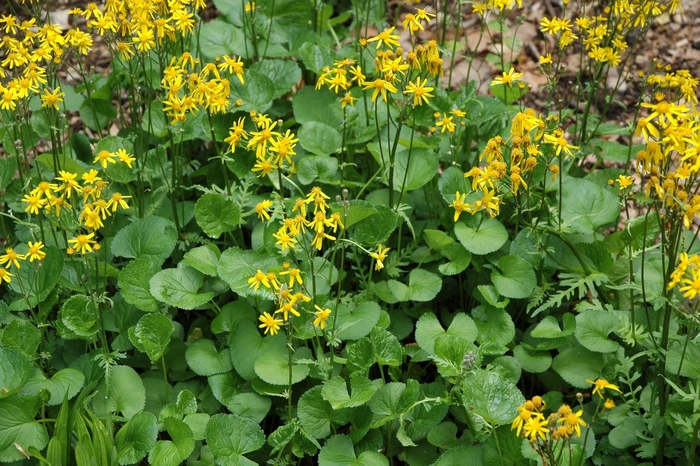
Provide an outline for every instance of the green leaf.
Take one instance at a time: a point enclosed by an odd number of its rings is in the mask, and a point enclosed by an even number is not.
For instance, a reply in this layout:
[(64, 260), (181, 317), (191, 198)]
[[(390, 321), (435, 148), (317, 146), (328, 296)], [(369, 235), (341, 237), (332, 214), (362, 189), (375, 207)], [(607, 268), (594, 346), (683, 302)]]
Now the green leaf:
[(316, 89), (312, 86), (306, 86), (294, 95), (292, 103), (295, 117), (299, 123), (304, 124), (311, 122), (316, 122), (325, 124), (335, 128), (340, 128), (343, 122), (343, 113), (338, 102), (338, 97), (332, 92), (327, 89)]
[(477, 353), (475, 345), (471, 342), (459, 337), (453, 335), (445, 334), (437, 338), (434, 345), (434, 351), (435, 355), (433, 359), (436, 363), (439, 373), (444, 377), (458, 377), (462, 372), (462, 367), (465, 354), (469, 352)]
[(87, 339), (92, 337), (98, 330), (97, 322), (98, 312), (97, 306), (92, 299), (84, 295), (74, 295), (67, 300), (60, 309), (58, 316), (62, 323), (71, 331), (79, 337)]
[(322, 397), (331, 404), (332, 408), (337, 410), (343, 408), (356, 407), (362, 405), (371, 398), (377, 388), (373, 385), (369, 379), (363, 376), (355, 376), (350, 379), (351, 395), (348, 389), (345, 379), (339, 376), (335, 376), (324, 384), (322, 390)]
[(562, 222), (566, 225), (571, 226), (581, 233), (586, 234), (592, 234), (596, 228), (616, 221), (620, 211), (620, 205), (615, 194), (587, 180), (571, 178), (563, 185), (562, 196)]
[(89, 98), (84, 100), (84, 101), (80, 107), (79, 113), (84, 125), (94, 131), (99, 131), (107, 126), (111, 119), (116, 118), (117, 114), (116, 108), (112, 105), (110, 101), (101, 99), (94, 98), (92, 99)]
[(281, 333), (274, 336), (261, 337), (258, 329), (255, 324), (249, 321), (243, 321), (238, 326), (230, 339), (230, 355), (232, 363), (238, 374), (246, 380), (252, 380), (256, 378), (255, 365), (256, 360), (262, 355), (274, 352), (280, 353), (285, 352), (286, 344), (285, 338)]
[(551, 316), (546, 317), (532, 330), (531, 335), (536, 338), (540, 338), (551, 339), (564, 337), (573, 334), (576, 328), (576, 319), (574, 315), (569, 313), (565, 313), (562, 318), (564, 323), (564, 329), (562, 330), (559, 323), (555, 317)]
[(297, 410), (300, 423), (307, 433), (314, 438), (319, 439), (326, 437), (331, 434), (331, 423), (338, 425), (343, 425), (348, 422), (349, 409), (335, 409), (322, 397), (322, 386), (317, 386), (312, 388), (303, 394), (298, 401)]
[(9, 349), (19, 351), (34, 359), (37, 350), (41, 342), (42, 336), (41, 331), (32, 324), (29, 320), (19, 319), (14, 319), (6, 326), (2, 333), (2, 337), (0, 341), (2, 347)]
[(272, 404), (270, 398), (260, 395), (257, 393), (241, 393), (232, 397), (230, 401), (226, 405), (230, 412), (238, 416), (250, 419), (257, 423), (261, 423), (270, 410)]
[(125, 418), (130, 419), (144, 408), (146, 400), (146, 391), (141, 379), (134, 369), (128, 366), (113, 366), (110, 371), (110, 384), (108, 389), (104, 377), (101, 381), (96, 390), (96, 394), (92, 399), (92, 404), (93, 410), (98, 417), (106, 417), (111, 413), (121, 412)]
[[(42, 404), (40, 397), (20, 394), (0, 399), (0, 462), (22, 461), (26, 459), (15, 446), (16, 444), (26, 451), (33, 447), (40, 451), (48, 444), (49, 438), (45, 425), (34, 420)], [(0, 364), (3, 365), (4, 360)]]
[(247, 281), (255, 275), (258, 270), (265, 272), (274, 267), (278, 267), (277, 261), (271, 257), (265, 257), (254, 251), (250, 250), (243, 250), (236, 247), (227, 249), (223, 252), (219, 260), (218, 273), (220, 278), (229, 284), (232, 290), (241, 296), (246, 297), (252, 296), (267, 299), (275, 299), (275, 294), (261, 285), (256, 292)]
[(335, 153), (341, 149), (342, 137), (339, 131), (335, 128), (324, 123), (312, 121), (302, 125), (298, 132), (299, 142), (303, 148), (312, 153), (322, 156), (326, 156)]
[(296, 165), (297, 171), (297, 175), (301, 184), (306, 185), (311, 184), (315, 179), (326, 180), (331, 180), (335, 177), (338, 167), (338, 161), (335, 157), (307, 155), (299, 160)]
[[(495, 430), (484, 446), (483, 466), (528, 466), (533, 463), (523, 457), (522, 449), (527, 447), (527, 451), (533, 451), (529, 445), (524, 445), (522, 437), (515, 436), (510, 426), (501, 426)], [(568, 464), (568, 461), (561, 461), (560, 466), (575, 466), (579, 463)], [(563, 455), (556, 457), (568, 460), (568, 446)]]
[(683, 377), (687, 377), (692, 379), (696, 379), (700, 378), (700, 345), (694, 340), (689, 340), (687, 345), (675, 341), (670, 344), (666, 358), (666, 374), (669, 376), (674, 376), (677, 374)]
[(137, 220), (118, 232), (112, 243), (111, 248), (114, 255), (120, 257), (146, 259), (161, 264), (173, 251), (177, 241), (177, 232), (173, 223), (165, 218), (149, 216)]
[(472, 309), (472, 315), (479, 333), (479, 343), (492, 342), (507, 346), (515, 336), (515, 326), (511, 316), (503, 309), (496, 308), (488, 305), (482, 305)]
[(233, 415), (221, 414), (215, 414), (209, 421), (205, 430), (207, 443), (218, 464), (224, 466), (255, 466), (257, 463), (247, 459), (243, 455), (257, 450), (265, 444), (265, 435), (258, 424), (248, 419)]
[[(242, 51), (238, 49), (246, 42), (243, 30), (225, 21), (223, 17), (219, 17), (213, 21), (207, 22), (201, 25), (199, 32), (200, 49), (208, 61), (214, 61), (215, 57), (226, 55), (239, 55)], [(234, 81), (238, 78), (233, 78)]]
[(154, 446), (156, 442), (158, 431), (155, 417), (151, 412), (143, 411), (133, 416), (129, 421), (120, 428), (115, 437), (115, 443), (117, 450), (125, 453), (119, 459), (119, 465), (135, 464), (142, 460)]
[(168, 123), (166, 120), (163, 110), (163, 103), (159, 100), (153, 100), (143, 114), (143, 119), (141, 125), (142, 130), (155, 136), (160, 138), (165, 137), (168, 133)]
[(537, 284), (537, 279), (534, 271), (531, 265), (526, 261), (520, 257), (512, 255), (502, 257), (497, 264), (503, 273), (496, 270), (492, 270), (491, 279), (500, 295), (510, 298), (516, 299), (529, 297)]
[(212, 238), (219, 238), (222, 233), (228, 232), (237, 228), (240, 222), (241, 216), (241, 208), (229, 197), (222, 194), (214, 193), (206, 193), (200, 197), (195, 206), (195, 218), (197, 223), (208, 236)]
[(552, 361), (552, 355), (547, 351), (536, 351), (528, 349), (521, 345), (517, 345), (513, 350), (513, 354), (524, 370), (533, 373), (540, 373), (544, 372), (551, 367)]
[(50, 379), (45, 379), (43, 375), (39, 372), (40, 378), (30, 381), (22, 388), (21, 393), (33, 395), (38, 395), (41, 390), (47, 390), (50, 395), (49, 401), (45, 403), (49, 406), (56, 406), (61, 404), (66, 399), (70, 400), (79, 392), (83, 385), (85, 376), (81, 371), (71, 368), (64, 368), (55, 373)]
[(440, 251), (447, 246), (455, 242), (455, 240), (446, 233), (440, 230), (425, 229), (423, 232), (424, 237), (428, 246), (433, 250)]
[(641, 417), (629, 417), (620, 424), (612, 429), (608, 435), (610, 445), (615, 448), (622, 450), (641, 443), (643, 439), (646, 439), (645, 431), (647, 430), (646, 422)]
[(126, 302), (135, 306), (139, 309), (145, 312), (157, 312), (160, 308), (160, 302), (154, 298), (150, 291), (150, 281), (153, 276), (161, 270), (160, 265), (149, 260), (142, 259), (138, 259), (131, 262), (125, 267), (121, 271), (119, 275), (118, 284), (122, 294)]
[(617, 329), (619, 325), (617, 317), (612, 312), (599, 310), (588, 310), (576, 316), (576, 325), (575, 334), (576, 338), (582, 346), (589, 350), (600, 353), (611, 353), (616, 351), (620, 345), (616, 342), (607, 337), (609, 334)]
[(396, 366), (400, 366), (403, 356), (402, 347), (394, 335), (382, 328), (378, 327), (374, 327), (370, 334), (370, 339), (375, 360), (381, 365)]
[(217, 352), (216, 347), (213, 341), (206, 339), (200, 339), (191, 344), (187, 349), (185, 355), (189, 367), (197, 374), (203, 376), (208, 376), (223, 373), (232, 370), (232, 366), (228, 352), (228, 349), (224, 349), (220, 352)]
[(350, 373), (354, 374), (358, 373), (365, 374), (375, 362), (373, 355), (372, 344), (369, 338), (365, 337), (352, 344), (347, 346), (347, 367)]
[[(17, 163), (18, 159), (10, 156), (10, 157), (0, 159), (0, 191), (5, 190), (13, 180), (14, 174), (17, 169)], [(52, 154), (46, 154), (51, 158), (52, 158)], [(37, 156), (37, 161), (39, 158)]]
[(451, 166), (442, 172), (442, 173), (438, 182), (438, 187), (442, 196), (446, 203), (450, 204), (454, 201), (456, 192), (460, 192), (462, 194), (471, 192), (471, 184), (465, 179), (464, 174), (461, 169), (455, 166)]
[(325, 46), (321, 46), (307, 42), (302, 45), (299, 49), (299, 56), (306, 67), (315, 73), (319, 73), (324, 66), (332, 66), (336, 54), (329, 48)]
[(377, 390), (369, 402), (369, 406), (374, 416), (372, 424), (372, 428), (377, 428), (396, 418), (406, 413), (417, 400), (419, 393), (419, 385), (417, 381), (410, 379), (406, 383), (398, 382), (388, 383)]
[(231, 91), (229, 98), (231, 102), (236, 102), (239, 98), (243, 104), (236, 107), (236, 111), (243, 111), (248, 112), (252, 110), (263, 112), (269, 108), (276, 93), (276, 86), (270, 78), (261, 72), (254, 69), (247, 69), (243, 71), (245, 84), (241, 84), (238, 78), (230, 79)]
[(594, 353), (582, 347), (574, 347), (565, 349), (556, 356), (552, 364), (552, 368), (567, 382), (577, 388), (589, 388), (590, 384), (585, 380), (595, 380), (602, 376), (602, 371), (605, 365), (605, 357), (600, 353)]
[(22, 353), (12, 349), (0, 347), (0, 399), (10, 396), (16, 392), (28, 381), (32, 374), (33, 367), (30, 359)]
[(189, 426), (193, 434), (194, 441), (200, 441), (205, 439), (205, 431), (207, 423), (210, 419), (210, 415), (206, 413), (193, 413), (185, 416), (183, 422)]
[(478, 295), (476, 297), (484, 304), (488, 304), (494, 307), (499, 308), (505, 308), (509, 304), (510, 300), (509, 298), (505, 298), (502, 302), (498, 299), (502, 296), (497, 292), (495, 287), (491, 285), (479, 285), (477, 288), (481, 295), (480, 299)]
[(199, 307), (207, 303), (214, 296), (214, 292), (202, 293), (197, 293), (203, 284), (203, 274), (193, 268), (187, 267), (172, 269), (165, 269), (155, 274), (150, 281), (150, 291), (153, 296), (160, 301), (177, 308), (189, 310)]
[(452, 242), (439, 250), (443, 256), (451, 261), (439, 265), (439, 271), (444, 275), (455, 275), (460, 273), (466, 269), (471, 262), (471, 253), (464, 248), (460, 243)]
[(170, 339), (174, 331), (174, 326), (170, 319), (161, 314), (154, 313), (143, 315), (137, 324), (133, 333), (138, 342), (131, 341), (138, 348), (143, 348), (148, 357), (154, 365), (165, 353), (170, 342)]
[(517, 408), (524, 403), (525, 399), (518, 388), (514, 384), (497, 373), (479, 369), (475, 372), (468, 374), (462, 383), (464, 408), (484, 418), (486, 422), (497, 425), (510, 424), (514, 418), (513, 413), (517, 413)]
[(301, 77), (301, 70), (296, 62), (291, 60), (268, 59), (264, 59), (250, 66), (250, 69), (260, 72), (269, 78), (275, 87), (273, 98), (277, 98), (290, 91), (299, 81)]
[(344, 340), (357, 340), (369, 334), (373, 327), (378, 323), (381, 312), (381, 307), (376, 302), (370, 301), (367, 301), (357, 304), (353, 302), (347, 303), (340, 303), (337, 310), (337, 338)]
[(318, 457), (319, 466), (388, 466), (389, 462), (387, 458), (379, 452), (373, 451), (364, 451), (357, 457), (354, 451), (353, 444), (350, 438), (345, 435), (337, 435), (327, 440)]
[(218, 374), (208, 377), (208, 384), (215, 398), (222, 404), (226, 406), (232, 401), (235, 395), (239, 394), (243, 380), (234, 370), (226, 373)]
[(375, 205), (377, 213), (366, 218), (356, 223), (354, 229), (353, 236), (355, 240), (362, 244), (374, 247), (386, 241), (397, 226), (397, 216), (390, 208), (382, 205)]
[(436, 297), (442, 287), (442, 278), (436, 274), (422, 269), (413, 269), (409, 274), (409, 282), (407, 286), (395, 280), (389, 280), (387, 283), (390, 290), (399, 301), (412, 301), (425, 302), (430, 301)]
[(439, 164), (439, 159), (432, 150), (415, 148), (397, 152), (395, 157), (394, 166), (394, 185), (395, 189), (405, 192), (421, 188), (432, 179), (437, 172)]
[(434, 349), (435, 341), (441, 336), (446, 334), (455, 336), (463, 339), (468, 342), (472, 342), (476, 340), (478, 334), (478, 330), (472, 318), (463, 313), (456, 314), (452, 322), (446, 332), (442, 327), (435, 314), (429, 312), (422, 315), (416, 324), (415, 337), (416, 341), (421, 348), (430, 354), (435, 354)]
[(41, 262), (39, 267), (28, 266), (15, 271), (16, 276), (9, 285), (11, 289), (23, 296), (28, 293), (29, 305), (33, 307), (47, 298), (55, 286), (61, 276), (64, 263), (64, 252), (55, 247), (47, 247), (44, 251), (46, 252), (46, 256)]
[(486, 218), (481, 221), (480, 225), (476, 229), (466, 226), (466, 224), (460, 222), (455, 224), (454, 231), (457, 238), (468, 251), (478, 255), (484, 255), (498, 250), (504, 245), (508, 238), (508, 233), (504, 226), (496, 219)]
[(218, 265), (221, 254), (218, 248), (215, 244), (211, 243), (206, 245), (191, 249), (184, 256), (179, 264), (191, 267), (206, 275), (214, 277), (218, 277)]
[[(259, 356), (255, 361), (254, 366), (255, 373), (263, 380), (268, 383), (275, 385), (288, 385), (289, 381), (289, 363), (287, 355), (276, 350), (272, 350)], [(306, 378), (309, 373), (309, 366), (296, 364), (292, 363), (292, 384), (298, 383)]]
[(148, 458), (150, 464), (156, 464), (164, 466), (175, 466), (179, 465), (191, 454), (194, 449), (195, 443), (191, 429), (184, 422), (172, 417), (168, 417), (163, 421), (171, 440), (161, 440), (157, 441), (149, 453)]

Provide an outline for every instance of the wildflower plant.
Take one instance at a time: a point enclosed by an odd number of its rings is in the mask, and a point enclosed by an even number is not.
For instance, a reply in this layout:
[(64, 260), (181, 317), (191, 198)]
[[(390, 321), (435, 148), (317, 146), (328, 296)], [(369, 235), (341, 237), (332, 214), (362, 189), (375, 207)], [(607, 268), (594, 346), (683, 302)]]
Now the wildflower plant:
[[(632, 460), (693, 464), (698, 435), (697, 302), (700, 291), (700, 255), (696, 246), (698, 145), (697, 77), (659, 62), (633, 75), (630, 67), (656, 17), (681, 11), (677, 1), (565, 2), (537, 24), (546, 42), (537, 66), (547, 79), (547, 104), (534, 110), (523, 103), (531, 89), (519, 58), (523, 3), (514, 1), (442, 2), (423, 8), (403, 5), (389, 22), (384, 2), (352, 2), (345, 12), (326, 2), (216, 0), (217, 18), (209, 21), (209, 4), (201, 0), (111, 0), (74, 7), (67, 30), (51, 22), (47, 1), (25, 0), (0, 17), (0, 191), (0, 389), (0, 462), (131, 464), (461, 464), (481, 458), (504, 463), (599, 464)], [(470, 12), (480, 20), (480, 40), (491, 41), (487, 61), (495, 67), (486, 95), (479, 95), (477, 82), (459, 83), (452, 74), (465, 37), (462, 15)], [(607, 121), (622, 84), (641, 90), (631, 123), (624, 128)], [(562, 87), (566, 55), (579, 58), (577, 76)], [(109, 70), (97, 72), (92, 64), (100, 46), (109, 54)], [(470, 68), (478, 47), (464, 53)]]

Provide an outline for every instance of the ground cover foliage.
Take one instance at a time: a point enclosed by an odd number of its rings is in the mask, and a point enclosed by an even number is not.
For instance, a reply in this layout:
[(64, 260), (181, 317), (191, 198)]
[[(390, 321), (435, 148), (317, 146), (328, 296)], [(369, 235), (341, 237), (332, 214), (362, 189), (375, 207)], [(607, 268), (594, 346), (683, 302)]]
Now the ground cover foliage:
[[(13, 2), (16, 14), (1, 16), (0, 73), (2, 232), (6, 245), (0, 260), (0, 462), (14, 464), (95, 465), (467, 465), (694, 464), (700, 423), (698, 315), (700, 272), (696, 225), (700, 135), (696, 76), (658, 61), (642, 73), (627, 72), (656, 17), (680, 11), (677, 1), (568, 2), (539, 25), (550, 46), (538, 61), (549, 81), (544, 113), (522, 106), (529, 87), (517, 70), (519, 1), (442, 2), (398, 16), (383, 1), (215, 0), (216, 20), (200, 21), (204, 0), (112, 0), (71, 10), (74, 27), (64, 30), (49, 21), (42, 1)], [(490, 84), (491, 95), (477, 95), (475, 81), (452, 89), (451, 67), (461, 32), (461, 14), (470, 10), (481, 16), (481, 33), (497, 45), (489, 58), (501, 71)], [(616, 93), (604, 87), (611, 70), (640, 92), (632, 123), (622, 128), (605, 120)], [(104, 41), (113, 58), (110, 74), (95, 74), (87, 58), (96, 41)], [(576, 81), (560, 82), (562, 57), (574, 54), (581, 60)], [(425, 30), (436, 31), (436, 40), (423, 40)]]

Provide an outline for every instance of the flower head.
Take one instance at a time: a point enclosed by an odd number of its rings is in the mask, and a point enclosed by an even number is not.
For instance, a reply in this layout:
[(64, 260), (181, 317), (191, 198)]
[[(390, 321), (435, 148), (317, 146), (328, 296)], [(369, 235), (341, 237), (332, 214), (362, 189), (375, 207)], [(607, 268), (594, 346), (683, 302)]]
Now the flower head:
[(260, 323), (259, 328), (265, 328), (264, 333), (266, 334), (269, 332), (271, 336), (277, 334), (283, 322), (281, 319), (278, 319), (271, 315), (267, 312), (265, 312), (259, 317)]
[(322, 331), (325, 327), (326, 322), (332, 311), (328, 308), (324, 309), (320, 308), (318, 305), (314, 305), (317, 310), (315, 313), (316, 318), (313, 323), (314, 326), (319, 327)]
[(609, 389), (622, 393), (618, 386), (610, 383), (605, 379), (599, 378), (594, 381), (586, 380), (587, 383), (594, 385), (593, 394), (597, 394), (603, 398), (602, 390)]

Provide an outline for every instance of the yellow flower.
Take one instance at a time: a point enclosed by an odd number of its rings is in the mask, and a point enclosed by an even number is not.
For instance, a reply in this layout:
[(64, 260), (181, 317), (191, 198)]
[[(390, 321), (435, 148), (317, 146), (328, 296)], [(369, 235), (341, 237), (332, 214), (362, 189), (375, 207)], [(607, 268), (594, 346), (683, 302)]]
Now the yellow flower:
[(452, 204), (449, 204), (449, 207), (453, 207), (455, 210), (454, 218), (454, 222), (457, 222), (460, 215), (463, 211), (470, 211), (471, 205), (464, 202), (467, 193), (460, 194), (459, 190), (455, 194), (455, 199)]
[(318, 305), (314, 305), (317, 310), (315, 313), (316, 318), (313, 323), (314, 326), (318, 327), (322, 330), (324, 330), (326, 322), (332, 311), (328, 308), (324, 309), (320, 308)]
[(283, 321), (274, 317), (267, 312), (264, 312), (262, 316), (258, 318), (262, 322), (259, 326), (259, 328), (263, 328), (265, 329), (264, 333), (266, 334), (269, 332), (271, 336), (277, 334)]
[(94, 163), (99, 162), (103, 169), (105, 169), (108, 163), (116, 163), (115, 159), (113, 158), (115, 154), (110, 152), (106, 150), (101, 150), (97, 155), (93, 162)]
[(80, 235), (76, 238), (68, 240), (68, 242), (74, 245), (70, 248), (83, 254), (87, 252), (92, 252), (92, 247), (91, 245), (96, 243), (92, 238), (94, 237), (94, 233), (91, 233), (87, 235), (84, 234)]
[(518, 407), (519, 414), (514, 420), (511, 426), (511, 430), (517, 429), (516, 434), (519, 437), (524, 424), (526, 422), (531, 419), (531, 418), (535, 413), (527, 408), (524, 404), (523, 406)]
[(559, 156), (562, 150), (569, 156), (573, 156), (572, 155), (571, 149), (578, 149), (578, 146), (570, 145), (566, 139), (562, 136), (551, 135), (545, 133), (544, 138), (545, 143), (553, 144), (556, 148), (556, 155)]
[(632, 176), (620, 175), (616, 181), (615, 182), (619, 184), (619, 190), (621, 191), (632, 185), (634, 183), (634, 179)]
[(289, 318), (289, 313), (291, 313), (299, 318), (300, 314), (296, 309), (293, 302), (288, 302), (283, 304), (279, 309), (275, 311), (275, 314), (283, 314), (284, 321), (287, 321)]
[(504, 72), (502, 73), (502, 77), (495, 78), (491, 84), (491, 86), (502, 84), (512, 87), (513, 82), (519, 81), (524, 74), (515, 72), (513, 67), (511, 67), (508, 73)]
[(529, 438), (530, 442), (534, 442), (537, 438), (539, 436), (542, 440), (546, 440), (546, 434), (549, 433), (548, 422), (541, 413), (536, 413), (535, 416), (530, 418), (524, 422), (523, 429), (523, 435), (528, 438)]
[(385, 267), (383, 262), (386, 258), (390, 249), (391, 248), (384, 248), (382, 244), (380, 244), (377, 249), (377, 253), (370, 253), (370, 257), (376, 260), (375, 270), (378, 271)]
[(120, 162), (126, 163), (129, 168), (133, 168), (132, 164), (136, 159), (132, 156), (127, 153), (125, 149), (118, 149), (116, 153), (117, 157), (119, 158)]
[(130, 196), (123, 196), (121, 193), (117, 192), (112, 195), (105, 208), (112, 208), (112, 212), (116, 212), (118, 206), (126, 210), (130, 209), (128, 205), (125, 200), (132, 197)]
[(0, 269), (0, 285), (4, 280), (7, 284), (11, 282), (11, 277), (15, 276), (14, 275), (5, 269)]
[(429, 93), (434, 90), (434, 87), (426, 86), (427, 82), (427, 77), (422, 83), (420, 77), (418, 77), (415, 84), (411, 82), (409, 82), (406, 88), (406, 93), (413, 94), (413, 102), (415, 106), (419, 106), (423, 104), (424, 101), (427, 105), (429, 102), (428, 97), (434, 97), (434, 95)]
[(692, 278), (685, 278), (680, 282), (686, 285), (679, 288), (680, 291), (683, 292), (683, 297), (689, 299), (693, 300), (697, 296), (700, 291), (700, 269), (694, 268), (691, 271)]
[(25, 260), (25, 256), (18, 254), (11, 248), (6, 248), (6, 254), (1, 256), (0, 257), (0, 265), (5, 264), (5, 268), (9, 268), (13, 264), (16, 268), (20, 268), (19, 260)]
[(29, 257), (30, 262), (37, 260), (39, 261), (45, 259), (46, 253), (41, 249), (44, 248), (44, 244), (40, 241), (33, 243), (30, 240), (28, 243), (28, 253), (25, 255)]
[(267, 288), (271, 287), (270, 283), (267, 278), (267, 275), (258, 269), (256, 273), (253, 277), (249, 278), (248, 281), (250, 288), (252, 288), (256, 291), (258, 290), (261, 284)]
[(542, 65), (548, 64), (552, 64), (552, 58), (551, 54), (547, 53), (543, 56), (540, 56), (539, 59), (539, 64)]
[(280, 245), (283, 253), (288, 248), (295, 249), (295, 243), (298, 241), (291, 236), (290, 236), (287, 230), (287, 228), (283, 226), (283, 227), (279, 229), (277, 233), (273, 234), (273, 237), (277, 239), (275, 245)]
[(614, 390), (620, 393), (622, 393), (618, 386), (611, 384), (605, 379), (600, 378), (593, 381), (587, 379), (586, 382), (595, 386), (593, 390), (593, 394), (597, 394), (602, 397), (602, 389), (609, 389)]
[(288, 285), (290, 289), (296, 281), (299, 285), (303, 285), (301, 274), (301, 270), (297, 268), (291, 268), (280, 273), (280, 275), (289, 275), (290, 280)]
[(367, 90), (373, 88), (374, 90), (372, 97), (372, 102), (376, 102), (377, 96), (381, 93), (382, 98), (386, 103), (387, 99), (387, 90), (393, 93), (397, 92), (397, 88), (392, 84), (388, 81), (379, 78), (372, 82), (366, 83), (363, 90)]
[(611, 399), (606, 399), (605, 403), (604, 404), (604, 408), (609, 410), (614, 408), (615, 406), (615, 404), (613, 400)]
[(59, 85), (53, 92), (50, 92), (48, 88), (43, 89), (45, 94), (41, 95), (42, 107), (47, 108), (52, 106), (55, 110), (59, 110), (58, 103), (62, 103), (64, 101), (62, 97), (66, 95), (61, 90)]
[(270, 219), (269, 213), (267, 211), (274, 203), (270, 200), (265, 200), (255, 205), (255, 209), (259, 219), (263, 222)]
[(22, 202), (29, 204), (24, 211), (38, 216), (39, 208), (43, 207), (46, 201), (45, 199), (42, 199), (38, 193), (31, 193), (26, 195), (22, 198)]
[(581, 435), (581, 431), (580, 426), (587, 426), (586, 422), (581, 419), (581, 417), (583, 414), (583, 410), (580, 410), (575, 413), (569, 413), (563, 420), (569, 429), (573, 429), (576, 433), (579, 438)]
[(382, 44), (386, 45), (388, 47), (395, 46), (399, 46), (399, 41), (398, 43), (399, 36), (391, 34), (394, 31), (395, 27), (392, 27), (383, 31), (376, 36), (367, 40), (367, 42), (377, 42), (376, 48), (379, 49)]

